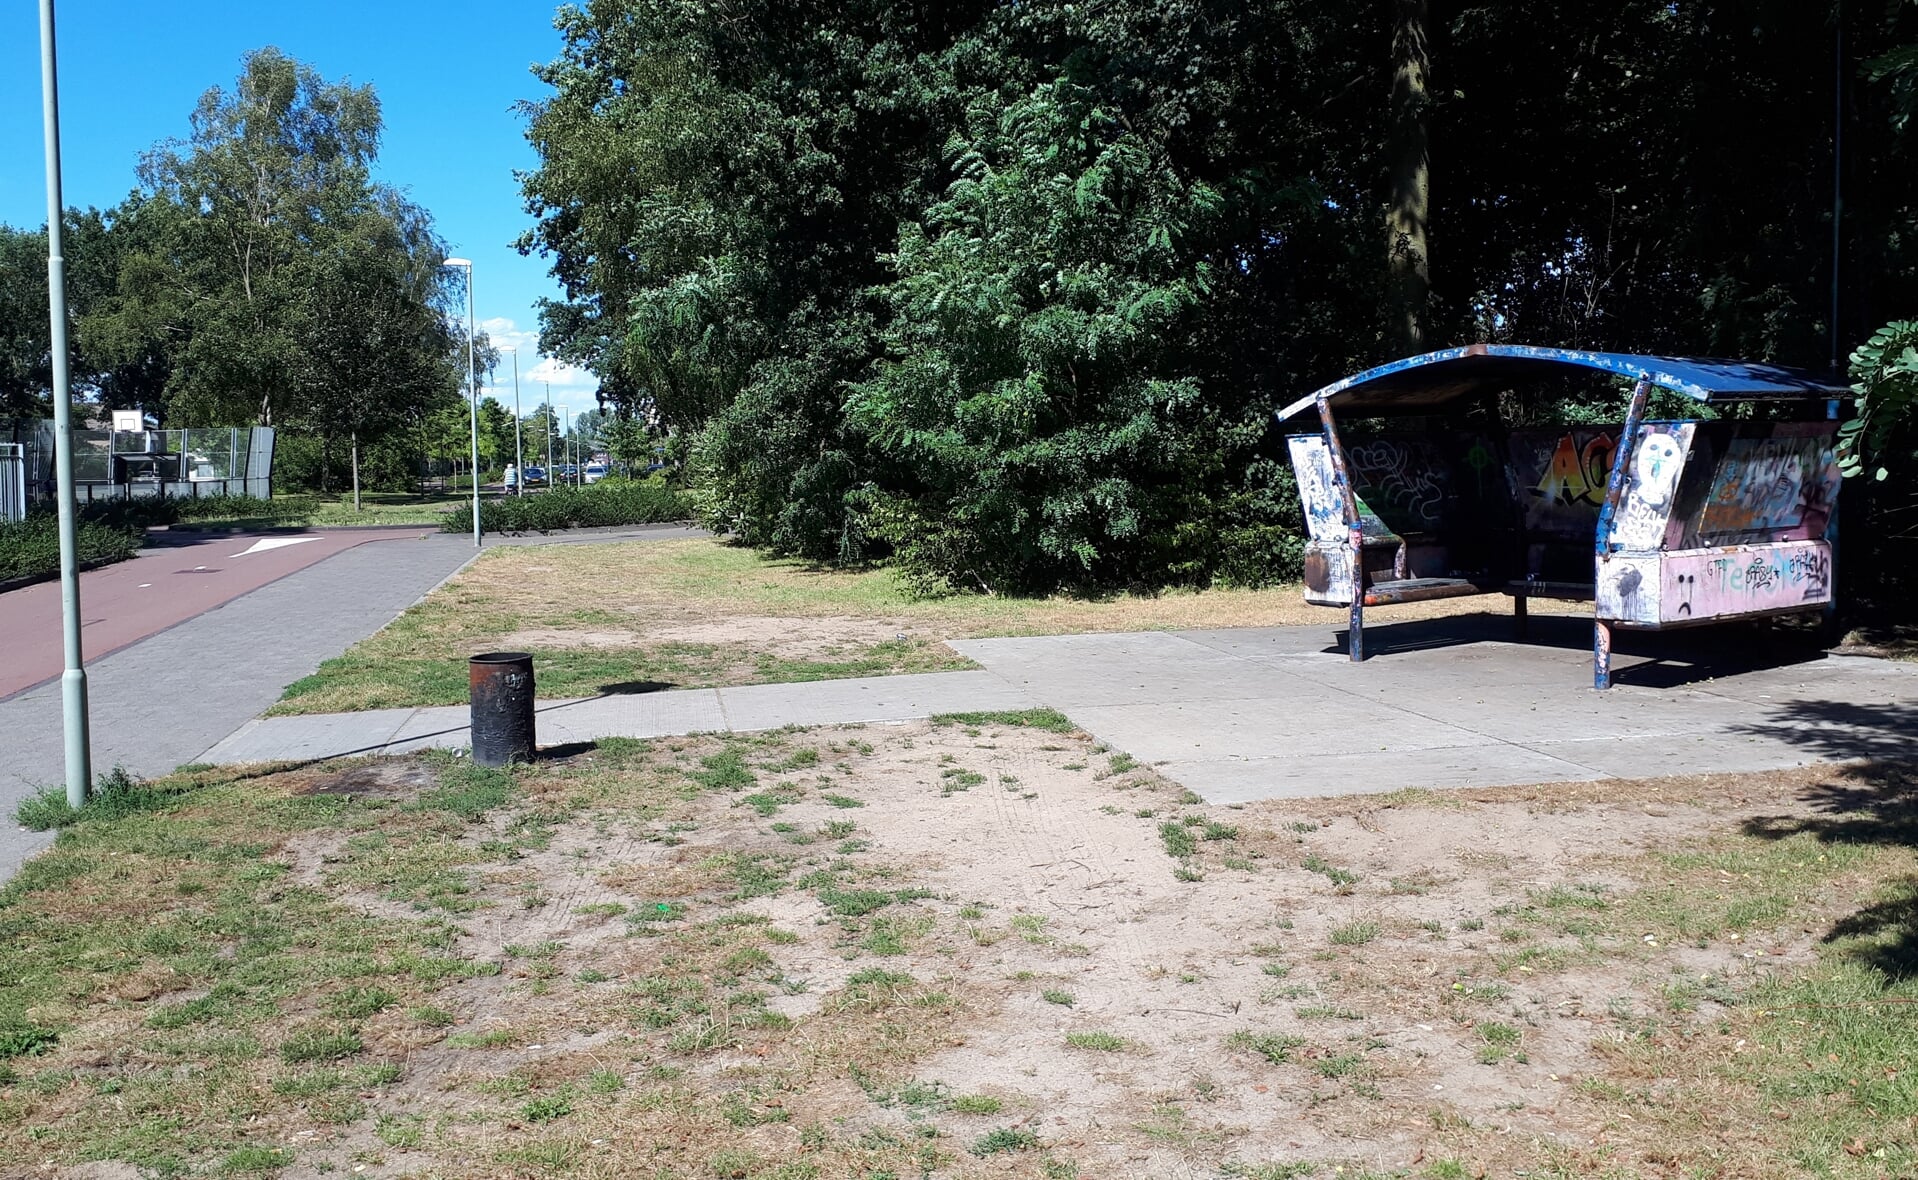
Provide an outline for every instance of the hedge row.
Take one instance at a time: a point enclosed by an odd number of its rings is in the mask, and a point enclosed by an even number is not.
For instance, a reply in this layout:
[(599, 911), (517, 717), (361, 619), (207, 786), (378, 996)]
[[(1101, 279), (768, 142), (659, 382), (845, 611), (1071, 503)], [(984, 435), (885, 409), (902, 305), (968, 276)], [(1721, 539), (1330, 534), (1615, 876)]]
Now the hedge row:
[[(576, 528), (601, 527), (666, 522), (691, 518), (691, 508), (684, 495), (656, 480), (641, 482), (611, 479), (580, 488), (561, 486), (519, 496), (510, 495), (481, 502), (480, 524), (483, 532), (544, 532)], [(446, 515), (442, 530), (454, 533), (469, 532), (473, 526), (470, 506), (464, 506)]]
[[(0, 523), (0, 581), (58, 572), (60, 557), (57, 515), (49, 511), (34, 512), (24, 522)], [(81, 563), (108, 563), (131, 558), (142, 544), (139, 530), (83, 517), (77, 525), (78, 557)]]

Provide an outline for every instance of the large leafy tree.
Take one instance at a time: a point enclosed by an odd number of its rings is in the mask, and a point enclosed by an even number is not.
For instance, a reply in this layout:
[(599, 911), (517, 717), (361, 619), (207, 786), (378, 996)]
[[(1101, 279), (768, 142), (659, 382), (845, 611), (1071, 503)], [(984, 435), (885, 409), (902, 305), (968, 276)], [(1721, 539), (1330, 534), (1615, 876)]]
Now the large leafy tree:
[[(596, 0), (561, 12), (566, 52), (540, 72), (555, 94), (527, 111), (543, 164), (526, 179), (536, 226), (522, 245), (549, 253), (568, 295), (544, 314), (547, 344), (599, 373), (612, 405), (656, 419), (691, 455), (712, 520), (752, 543), (837, 561), (893, 554), (932, 579), (1027, 586), (1285, 575), (1297, 520), (1271, 409), (1303, 391), (1403, 351), (1492, 338), (1660, 352), (1742, 355), (1818, 366), (1918, 297), (1918, 224), (1907, 190), (1854, 166), (1841, 232), (1846, 275), (1837, 324), (1829, 322), (1832, 0), (1633, 0), (1602, 6), (1186, 0), (938, 5)], [(1912, 92), (1896, 14), (1846, 7), (1847, 79), (1866, 59), (1889, 86), (1849, 93), (1844, 128), (1856, 160), (1906, 161), (1893, 119)], [(1126, 198), (1092, 218), (1080, 187), (1123, 175)], [(1600, 413), (1554, 394), (1512, 407), (1535, 416)], [(1067, 95), (1082, 118), (1036, 118), (1039, 95)], [(985, 408), (1016, 405), (1026, 417), (989, 421)]]
[(46, 271), (47, 239), (44, 232), (24, 231), (0, 224), (0, 419), (41, 416), (44, 393), (50, 382)]
[(138, 294), (166, 308), (165, 329), (176, 339), (177, 371), (168, 393), (175, 406), (197, 420), (275, 422), (288, 415), (303, 368), (300, 321), (313, 272), (308, 249), (333, 217), (362, 205), (381, 131), (379, 104), (371, 88), (326, 82), (311, 68), (271, 48), (249, 54), (233, 89), (209, 88), (192, 114), (190, 136), (157, 146), (142, 162), (139, 176), (150, 192), (185, 215), (173, 218)]
[(871, 443), (889, 478), (867, 493), (869, 515), (912, 568), (934, 578), (993, 590), (1115, 580), (1138, 571), (1142, 557), (1191, 506), (1181, 492), (1195, 435), (1185, 427), (1201, 386), (1175, 362), (1185, 317), (1205, 293), (1210, 266), (1179, 247), (1220, 203), (1209, 187), (1181, 182), (1152, 147), (1078, 83), (1058, 80), (1002, 108), (983, 103), (972, 112), (973, 134), (953, 141), (955, 184), (901, 240), (887, 298), (895, 312), (884, 335), (888, 353), (873, 379), (853, 388), (849, 420)]

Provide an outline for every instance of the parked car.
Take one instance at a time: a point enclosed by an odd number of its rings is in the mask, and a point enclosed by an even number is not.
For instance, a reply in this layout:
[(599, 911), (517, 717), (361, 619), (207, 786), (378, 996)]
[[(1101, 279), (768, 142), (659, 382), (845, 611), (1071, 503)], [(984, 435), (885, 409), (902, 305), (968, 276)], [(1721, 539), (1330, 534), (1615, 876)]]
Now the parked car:
[(524, 483), (525, 487), (546, 486), (548, 482), (548, 477), (545, 468), (534, 465), (528, 465), (524, 471)]
[(576, 483), (578, 479), (579, 469), (576, 464), (564, 464), (555, 466), (555, 477), (558, 482), (565, 483)]
[(583, 470), (583, 478), (585, 483), (590, 484), (595, 483), (606, 477), (609, 472), (606, 464), (596, 462), (587, 464)]

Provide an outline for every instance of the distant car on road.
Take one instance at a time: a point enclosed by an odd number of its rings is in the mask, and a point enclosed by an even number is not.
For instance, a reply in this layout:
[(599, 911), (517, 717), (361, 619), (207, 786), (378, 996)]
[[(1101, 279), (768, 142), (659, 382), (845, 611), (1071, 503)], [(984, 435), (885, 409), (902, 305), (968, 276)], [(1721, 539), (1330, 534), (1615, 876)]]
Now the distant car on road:
[(556, 465), (554, 472), (557, 480), (563, 483), (573, 483), (577, 482), (579, 471), (578, 465), (573, 464)]
[(524, 471), (523, 478), (525, 487), (546, 486), (548, 482), (548, 477), (545, 468), (530, 464)]
[(595, 483), (606, 477), (609, 472), (607, 465), (600, 463), (588, 463), (583, 470), (583, 478), (585, 483), (590, 484)]

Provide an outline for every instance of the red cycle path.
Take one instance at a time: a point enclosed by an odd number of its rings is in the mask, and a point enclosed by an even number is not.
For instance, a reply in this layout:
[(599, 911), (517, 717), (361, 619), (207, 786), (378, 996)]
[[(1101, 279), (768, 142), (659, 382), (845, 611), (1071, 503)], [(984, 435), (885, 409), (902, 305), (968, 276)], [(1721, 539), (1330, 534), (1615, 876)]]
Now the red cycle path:
[[(422, 527), (380, 529), (311, 530), (298, 533), (156, 534), (149, 539), (154, 547), (138, 558), (81, 574), (82, 641), (85, 660), (92, 661), (352, 547), (368, 542), (417, 538), (435, 530)], [(63, 667), (60, 586), (57, 579), (0, 594), (0, 700), (60, 676)]]

